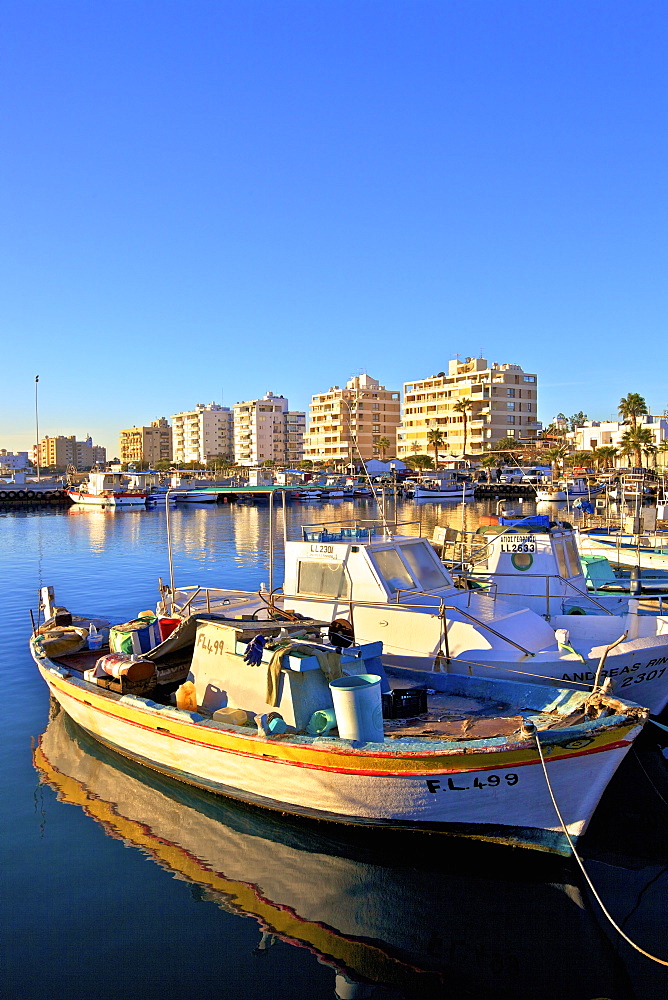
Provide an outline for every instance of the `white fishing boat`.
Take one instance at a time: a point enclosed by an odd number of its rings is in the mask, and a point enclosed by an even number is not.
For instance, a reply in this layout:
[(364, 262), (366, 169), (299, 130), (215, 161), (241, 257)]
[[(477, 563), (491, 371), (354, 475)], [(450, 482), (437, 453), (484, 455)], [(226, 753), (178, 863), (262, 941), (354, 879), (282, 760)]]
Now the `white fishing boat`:
[[(193, 616), (164, 641), (135, 655), (87, 649), (62, 652), (51, 634), (57, 627), (54, 614), (31, 638), (31, 653), (52, 696), (75, 722), (106, 746), (188, 784), (270, 809), (339, 823), (426, 830), (567, 854), (584, 832), (605, 788), (646, 721), (647, 710), (602, 692), (464, 676), (383, 669), (380, 643), (356, 643), (348, 622), (334, 622), (326, 632), (315, 620), (240, 621), (212, 614)], [(188, 678), (176, 691), (176, 704), (171, 704), (172, 685), (160, 684), (159, 673), (166, 659), (174, 667), (175, 635), (184, 626), (195, 627), (191, 642), (178, 650)], [(126, 623), (102, 634), (137, 639)]]
[[(550, 621), (559, 616), (586, 615), (627, 615), (631, 593), (624, 598), (617, 591), (593, 597), (588, 586), (578, 547), (576, 531), (569, 522), (551, 520), (548, 516), (510, 517), (502, 515), (488, 519), (497, 523), (482, 525), (473, 533), (465, 537), (463, 558), (454, 568), (463, 587), (485, 587), (494, 596), (530, 609)], [(452, 546), (452, 556), (462, 552), (460, 532), (455, 532), (457, 539)], [(443, 544), (438, 530), (434, 537), (435, 545)]]
[(163, 473), (152, 471), (144, 471), (140, 472), (128, 473), (129, 489), (146, 492), (148, 504), (164, 504), (166, 498), (169, 497), (169, 502), (174, 503), (175, 497), (172, 491), (173, 481)]
[(656, 497), (659, 484), (659, 478), (657, 472), (653, 470), (636, 467), (620, 473), (609, 485), (608, 492), (610, 499), (616, 502), (637, 502), (641, 503), (651, 500)]
[(582, 499), (591, 499), (605, 493), (606, 485), (601, 483), (591, 484), (586, 478), (577, 477), (572, 479), (541, 485), (536, 488), (536, 500), (540, 502), (561, 502)]
[(145, 506), (147, 501), (147, 495), (146, 491), (129, 488), (128, 476), (118, 473), (97, 473), (91, 472), (88, 476), (88, 480), (79, 486), (68, 487), (65, 492), (74, 503), (106, 508), (115, 507)]
[(172, 494), (176, 503), (186, 503), (190, 504), (195, 503), (201, 504), (204, 503), (209, 504), (216, 503), (218, 498), (218, 490), (209, 488), (202, 487), (191, 490), (186, 490), (176, 489)]
[[(148, 769), (140, 769), (91, 738), (62, 711), (51, 718), (32, 753), (39, 781), (56, 791), (57, 797), (99, 825), (100, 831), (159, 866), (156, 877), (177, 878), (185, 895), (192, 886), (224, 912), (249, 919), (257, 928), (258, 953), (272, 960), (271, 945), (308, 950), (333, 971), (337, 997), (388, 996), (444, 995), (448, 983), (465, 980), (471, 996), (490, 997), (499, 994), (499, 982), (530, 981), (536, 997), (614, 996), (619, 972), (610, 959), (610, 945), (593, 918), (574, 866), (560, 859), (509, 852), (501, 865), (497, 852), (462, 850), (450, 839), (445, 864), (443, 838), (384, 834), (380, 831), (310, 823), (245, 807), (183, 785)], [(631, 935), (645, 945), (661, 932), (665, 871), (658, 886), (656, 870), (645, 865), (625, 868), (617, 854), (606, 858), (605, 890), (615, 890), (615, 915)], [(651, 885), (656, 906), (636, 906), (644, 885)], [(471, 964), (468, 947), (455, 948), (458, 941), (474, 942), (478, 961)], [(499, 956), (512, 957), (499, 971)], [(617, 815), (616, 834), (625, 817)]]
[(668, 570), (668, 532), (655, 531), (639, 532), (627, 532), (614, 528), (580, 528), (578, 542), (582, 554), (604, 556), (617, 565), (662, 571)]
[(360, 643), (382, 640), (384, 664), (434, 673), (453, 672), (550, 684), (562, 682), (587, 685), (607, 679), (618, 696), (630, 696), (656, 713), (661, 711), (668, 701), (668, 618), (661, 615), (641, 616), (632, 602), (625, 615), (552, 614), (549, 622), (521, 600), (504, 598), (484, 590), (464, 591), (457, 587), (426, 537), (401, 531), (420, 531), (420, 524), (338, 522), (302, 527), (303, 539), (285, 542), (283, 586), (274, 592), (270, 577), (269, 592), (251, 593), (223, 587), (163, 587), (159, 609), (163, 614), (188, 615), (197, 610), (222, 610), (232, 602), (246, 614), (268, 614), (283, 609), (329, 621), (342, 616), (351, 618)]
[(436, 476), (424, 478), (415, 483), (412, 492), (413, 499), (437, 501), (444, 500), (458, 500), (474, 498), (475, 483), (467, 479), (458, 477), (452, 471), (441, 473)]

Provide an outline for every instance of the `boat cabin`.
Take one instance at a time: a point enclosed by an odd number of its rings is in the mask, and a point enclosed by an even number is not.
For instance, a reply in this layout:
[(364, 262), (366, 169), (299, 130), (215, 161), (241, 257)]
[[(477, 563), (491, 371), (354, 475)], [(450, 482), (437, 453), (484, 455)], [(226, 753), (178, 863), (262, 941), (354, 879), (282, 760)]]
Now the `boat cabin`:
[(129, 479), (127, 475), (119, 473), (99, 472), (92, 472), (88, 474), (87, 492), (93, 495), (101, 495), (109, 493), (120, 493), (125, 492), (128, 488)]
[(286, 543), (284, 590), (286, 594), (307, 598), (324, 598), (331, 600), (382, 603), (409, 603), (418, 596), (424, 601), (424, 595), (438, 595), (438, 599), (458, 593), (452, 579), (426, 537), (386, 534), (381, 528), (360, 526), (304, 529), (302, 541), (294, 541)]
[(619, 614), (626, 610), (618, 597), (604, 598), (602, 602), (589, 596), (587, 582), (581, 560), (575, 531), (568, 522), (553, 522), (546, 516), (522, 518), (498, 517), (499, 525), (484, 525), (477, 530), (481, 543), (472, 549), (470, 568), (465, 575), (465, 581), (488, 585), (495, 596), (522, 601), (522, 605), (548, 617), (564, 614), (604, 614), (605, 610)]

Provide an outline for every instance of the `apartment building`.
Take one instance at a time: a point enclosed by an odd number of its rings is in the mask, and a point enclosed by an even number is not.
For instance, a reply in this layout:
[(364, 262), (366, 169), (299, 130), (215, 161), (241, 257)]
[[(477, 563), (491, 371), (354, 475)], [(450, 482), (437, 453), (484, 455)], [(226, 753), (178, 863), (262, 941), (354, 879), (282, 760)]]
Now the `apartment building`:
[[(576, 451), (593, 451), (602, 447), (613, 447), (620, 449), (624, 433), (630, 429), (630, 423), (618, 421), (588, 421), (565, 436), (570, 446)], [(668, 438), (668, 416), (638, 415), (637, 420), (637, 426), (647, 428), (651, 433), (653, 447), (659, 449)], [(658, 454), (659, 464), (665, 464), (666, 452)], [(617, 458), (617, 465), (627, 464), (620, 454)]]
[(0, 451), (0, 469), (15, 471), (21, 471), (29, 469), (30, 465), (28, 458), (28, 452), (10, 452), (3, 448)]
[(172, 461), (172, 428), (164, 416), (152, 422), (150, 426), (135, 427), (121, 430), (119, 441), (119, 451), (121, 463), (149, 463), (153, 468), (159, 461)]
[(305, 422), (305, 412), (289, 411), (287, 398), (268, 392), (263, 398), (235, 403), (233, 408), (234, 418), (234, 452), (236, 464), (253, 467), (270, 461), (278, 465), (292, 465), (302, 460)]
[(229, 459), (233, 458), (233, 439), (232, 414), (231, 409), (212, 402), (207, 404), (198, 403), (193, 410), (172, 415), (172, 447), (173, 461), (176, 466), (192, 462), (204, 464), (213, 459), (221, 457)]
[[(328, 392), (313, 395), (309, 411), (309, 424), (304, 444), (304, 458), (317, 462), (331, 461), (344, 466), (360, 465), (360, 461), (395, 454), (396, 434), (401, 415), (400, 392), (387, 389), (366, 373), (349, 379), (344, 388), (333, 386)], [(382, 447), (382, 439), (389, 441), (389, 446)]]
[(306, 429), (306, 413), (302, 411), (287, 411), (285, 415), (285, 463), (288, 467), (292, 468), (302, 461), (304, 457), (304, 440)]
[(53, 437), (44, 437), (39, 443), (39, 464), (41, 468), (53, 467), (60, 470), (64, 470), (69, 466), (74, 466), (78, 471), (89, 470), (95, 466), (106, 464), (106, 451), (104, 447), (94, 445), (90, 437), (82, 441), (77, 441), (75, 435), (67, 436), (60, 435)]
[(446, 457), (476, 456), (493, 447), (494, 443), (506, 437), (517, 438), (518, 444), (534, 442), (541, 426), (537, 418), (538, 392), (537, 375), (524, 372), (520, 365), (490, 363), (482, 358), (461, 360), (450, 360), (447, 373), (441, 372), (431, 378), (405, 383), (402, 420), (397, 433), (397, 458), (407, 458), (416, 453), (433, 455), (435, 449), (428, 439), (430, 430), (439, 430), (443, 443), (439, 447), (439, 455)]

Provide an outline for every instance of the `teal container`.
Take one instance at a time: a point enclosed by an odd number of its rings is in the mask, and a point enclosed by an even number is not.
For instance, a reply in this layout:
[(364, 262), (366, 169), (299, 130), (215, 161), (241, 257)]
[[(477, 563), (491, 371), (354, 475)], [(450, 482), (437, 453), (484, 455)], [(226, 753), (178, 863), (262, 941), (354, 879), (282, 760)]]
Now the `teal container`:
[(324, 735), (337, 726), (337, 722), (336, 715), (332, 707), (327, 709), (318, 710), (313, 713), (307, 727), (307, 732), (311, 735)]

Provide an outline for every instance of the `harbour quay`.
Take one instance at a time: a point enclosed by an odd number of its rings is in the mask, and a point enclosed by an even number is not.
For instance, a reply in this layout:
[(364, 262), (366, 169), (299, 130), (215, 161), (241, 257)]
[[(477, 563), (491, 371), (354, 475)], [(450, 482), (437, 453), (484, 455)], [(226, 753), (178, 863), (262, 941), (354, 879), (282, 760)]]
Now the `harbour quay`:
[(69, 506), (71, 501), (65, 490), (60, 483), (41, 483), (37, 482), (26, 484), (0, 483), (0, 509), (8, 507), (45, 506)]

